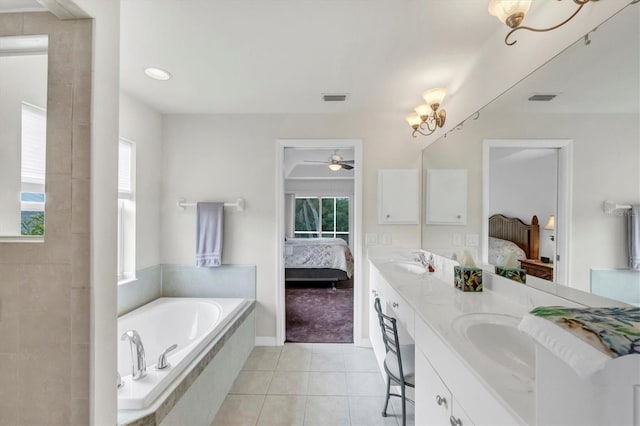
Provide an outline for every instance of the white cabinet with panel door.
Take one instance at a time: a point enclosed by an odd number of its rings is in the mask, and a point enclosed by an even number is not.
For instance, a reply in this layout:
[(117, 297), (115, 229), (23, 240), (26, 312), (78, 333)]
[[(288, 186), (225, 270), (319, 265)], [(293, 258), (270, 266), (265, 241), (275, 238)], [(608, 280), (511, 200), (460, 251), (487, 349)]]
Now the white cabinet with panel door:
[(419, 224), (419, 199), (420, 195), (419, 184), (419, 173), (417, 169), (397, 169), (393, 170), (379, 170), (378, 175), (378, 224)]

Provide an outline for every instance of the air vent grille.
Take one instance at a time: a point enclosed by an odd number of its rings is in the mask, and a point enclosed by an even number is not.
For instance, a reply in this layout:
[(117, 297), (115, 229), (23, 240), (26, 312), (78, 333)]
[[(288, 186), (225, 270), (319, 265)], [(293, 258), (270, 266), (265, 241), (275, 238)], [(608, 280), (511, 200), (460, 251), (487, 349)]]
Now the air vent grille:
[(558, 94), (534, 94), (527, 99), (530, 101), (550, 101), (554, 99), (557, 95)]
[(344, 94), (323, 94), (322, 97), (323, 97), (323, 101), (328, 102), (342, 102), (346, 101), (348, 95)]

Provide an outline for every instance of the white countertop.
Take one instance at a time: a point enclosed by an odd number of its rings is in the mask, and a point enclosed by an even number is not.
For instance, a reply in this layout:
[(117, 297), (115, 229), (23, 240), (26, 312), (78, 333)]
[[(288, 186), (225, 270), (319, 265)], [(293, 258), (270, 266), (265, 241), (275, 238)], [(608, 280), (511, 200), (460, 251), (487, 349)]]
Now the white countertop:
[(421, 319), (444, 343), (500, 403), (525, 424), (535, 424), (535, 381), (525, 380), (514, 374), (510, 374), (474, 345), (461, 333), (456, 325), (466, 320), (474, 320), (469, 314), (492, 314), (505, 315), (519, 319), (529, 311), (529, 307), (486, 288), (483, 292), (471, 293), (456, 289), (453, 284), (453, 262), (436, 256), (436, 273), (416, 274), (403, 271), (395, 266), (397, 260), (414, 261), (416, 249), (386, 249), (369, 250), (369, 260), (393, 288), (415, 312), (416, 320)]

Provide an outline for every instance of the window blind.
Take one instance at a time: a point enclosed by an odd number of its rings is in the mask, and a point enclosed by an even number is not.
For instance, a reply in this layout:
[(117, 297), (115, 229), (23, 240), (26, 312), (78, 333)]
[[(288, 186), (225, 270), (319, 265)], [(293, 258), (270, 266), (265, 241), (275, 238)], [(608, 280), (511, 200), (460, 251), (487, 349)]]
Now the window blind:
[(27, 103), (23, 102), (22, 107), (21, 149), (21, 181), (24, 183), (30, 183), (44, 186), (45, 182), (46, 148), (46, 110)]

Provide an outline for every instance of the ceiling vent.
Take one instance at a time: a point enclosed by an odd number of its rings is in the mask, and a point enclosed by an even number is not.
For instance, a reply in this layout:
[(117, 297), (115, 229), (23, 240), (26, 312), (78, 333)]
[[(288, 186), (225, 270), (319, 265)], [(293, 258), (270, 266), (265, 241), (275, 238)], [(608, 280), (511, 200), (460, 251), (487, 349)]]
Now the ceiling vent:
[(323, 94), (322, 97), (323, 97), (323, 101), (328, 102), (345, 102), (347, 98), (347, 94)]
[(550, 101), (554, 99), (557, 95), (558, 94), (534, 94), (527, 99), (530, 101)]

